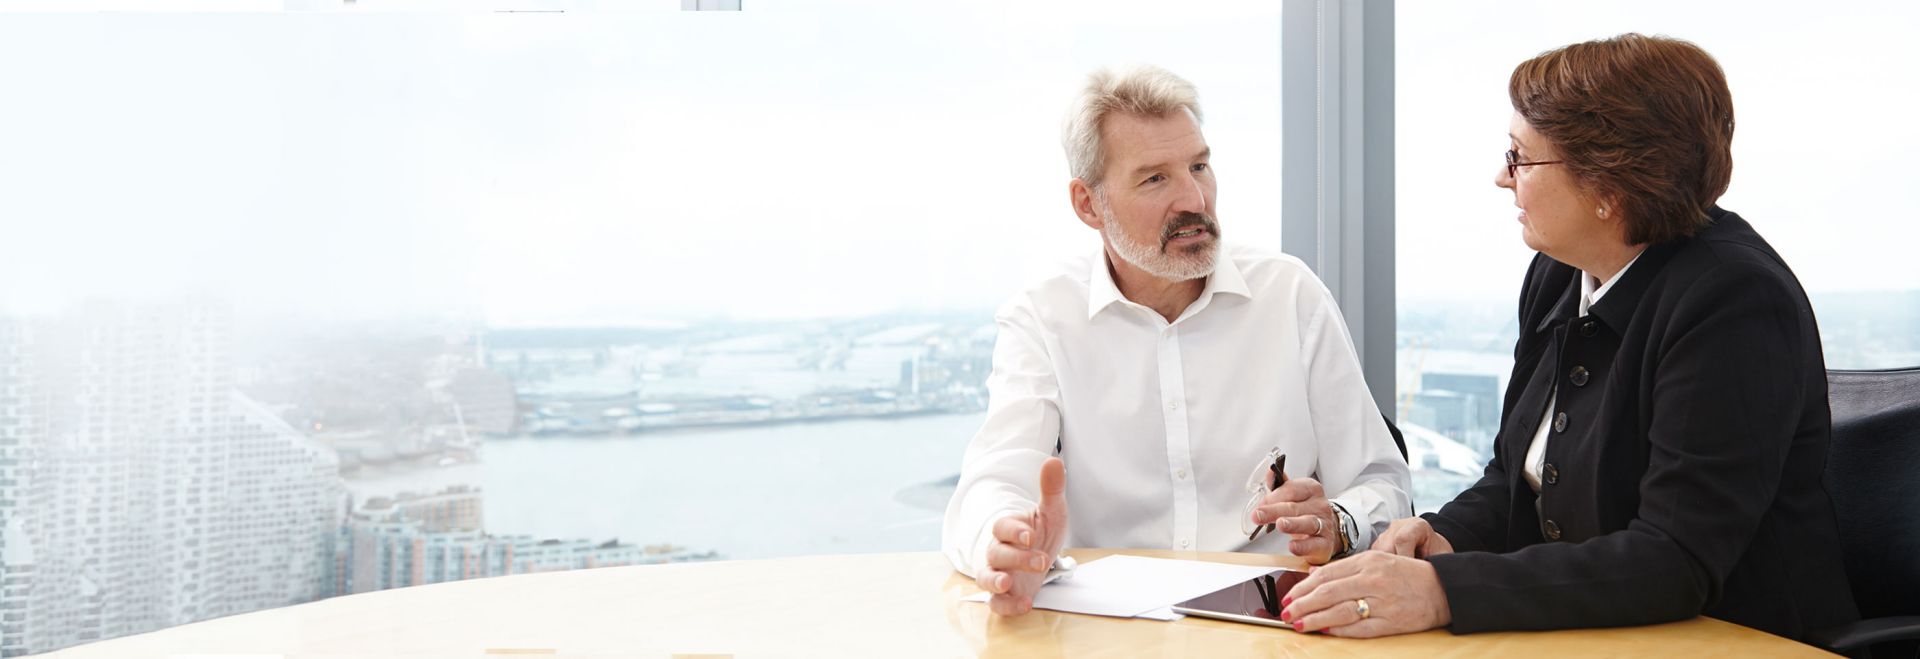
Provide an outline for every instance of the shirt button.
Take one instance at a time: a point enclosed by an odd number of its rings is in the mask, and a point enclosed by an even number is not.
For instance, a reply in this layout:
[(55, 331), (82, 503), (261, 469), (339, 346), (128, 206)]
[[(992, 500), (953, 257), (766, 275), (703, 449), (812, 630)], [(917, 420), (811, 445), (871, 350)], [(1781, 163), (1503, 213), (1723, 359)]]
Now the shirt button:
[(1598, 327), (1596, 321), (1588, 320), (1581, 324), (1579, 328), (1579, 333), (1584, 337), (1591, 337), (1597, 334)]
[(1553, 423), (1553, 428), (1555, 432), (1565, 433), (1568, 423), (1568, 415), (1564, 412), (1558, 412), (1554, 418)]
[(1184, 480), (1186, 477), (1186, 470), (1182, 469), (1178, 469), (1175, 473), (1177, 479)]
[(1189, 539), (1180, 539), (1179, 545), (1181, 548), (1185, 548), (1189, 547), (1190, 543)]
[(1587, 369), (1582, 366), (1575, 366), (1570, 373), (1570, 379), (1573, 385), (1577, 387), (1582, 387), (1588, 383), (1590, 375)]
[(1177, 410), (1180, 404), (1176, 401), (1169, 401), (1167, 404), (1169, 410)]
[(1558, 541), (1562, 536), (1562, 531), (1555, 521), (1549, 519), (1544, 522), (1543, 527), (1545, 533), (1545, 537), (1549, 540)]
[(1551, 463), (1547, 463), (1544, 467), (1543, 471), (1544, 475), (1544, 482), (1549, 485), (1557, 484), (1558, 480), (1558, 471), (1556, 466)]

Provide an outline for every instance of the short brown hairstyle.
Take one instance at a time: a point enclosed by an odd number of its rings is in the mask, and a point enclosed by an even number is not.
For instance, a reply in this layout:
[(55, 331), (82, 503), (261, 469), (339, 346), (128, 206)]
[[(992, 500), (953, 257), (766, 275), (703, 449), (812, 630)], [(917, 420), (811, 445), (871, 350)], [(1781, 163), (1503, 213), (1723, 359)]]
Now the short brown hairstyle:
[(1550, 50), (1516, 66), (1508, 85), (1511, 103), (1522, 118), (1559, 148), (1560, 158), (1587, 191), (1614, 200), (1627, 223), (1627, 240), (1632, 244), (1660, 242), (1693, 235), (1709, 224), (1707, 212), (1728, 187), (1732, 169), (1731, 146), (1735, 118), (1730, 94), (1722, 69), (1708, 53), (1688, 41), (1631, 33)]

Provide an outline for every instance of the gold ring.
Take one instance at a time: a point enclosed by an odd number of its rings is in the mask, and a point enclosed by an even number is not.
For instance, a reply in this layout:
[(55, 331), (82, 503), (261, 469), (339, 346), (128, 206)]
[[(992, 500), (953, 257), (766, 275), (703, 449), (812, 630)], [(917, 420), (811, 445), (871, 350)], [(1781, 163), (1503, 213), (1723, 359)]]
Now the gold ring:
[(1366, 599), (1360, 598), (1355, 600), (1356, 608), (1360, 619), (1363, 620), (1370, 618), (1370, 606)]
[(1320, 536), (1324, 530), (1324, 523), (1321, 517), (1315, 516), (1313, 518), (1316, 524), (1316, 527), (1313, 536)]

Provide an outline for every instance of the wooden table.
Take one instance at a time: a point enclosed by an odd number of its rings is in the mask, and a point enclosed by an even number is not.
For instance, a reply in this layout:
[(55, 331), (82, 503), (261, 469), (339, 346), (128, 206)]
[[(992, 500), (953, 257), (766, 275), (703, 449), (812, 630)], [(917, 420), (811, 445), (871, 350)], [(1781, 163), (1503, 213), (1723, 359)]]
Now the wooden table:
[[(1635, 656), (1742, 657), (1833, 656), (1785, 639), (1710, 618), (1637, 628), (1454, 636), (1442, 631), (1371, 640), (1350, 640), (1191, 617), (1173, 623), (1038, 611), (1018, 618), (995, 618), (984, 605), (959, 600), (978, 591), (971, 581), (951, 571), (941, 554), (926, 552), (644, 566), (513, 576), (389, 590), (217, 619), (63, 650), (50, 656), (115, 658), (226, 653), (305, 656), (630, 656), (721, 655), (758, 656), (1231, 657), (1527, 657)], [(1267, 565), (1295, 565), (1294, 558), (1244, 554), (1125, 550), (1134, 555)], [(1084, 562), (1115, 551), (1076, 550), (1068, 552)]]

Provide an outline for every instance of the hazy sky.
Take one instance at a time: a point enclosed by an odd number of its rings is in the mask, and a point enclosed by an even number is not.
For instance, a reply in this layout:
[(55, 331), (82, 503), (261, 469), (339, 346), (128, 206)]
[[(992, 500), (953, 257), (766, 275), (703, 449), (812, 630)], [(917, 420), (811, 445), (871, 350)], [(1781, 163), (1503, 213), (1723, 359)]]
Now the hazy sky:
[[(86, 297), (226, 296), (250, 307), (361, 317), (440, 309), (478, 310), (496, 324), (609, 323), (682, 316), (787, 317), (994, 306), (1056, 261), (1097, 248), (1097, 236), (1071, 216), (1057, 128), (1069, 96), (1092, 67), (1150, 61), (1188, 77), (1200, 87), (1221, 184), (1219, 208), (1228, 240), (1279, 245), (1279, 21), (1270, 2), (898, 3), (792, 0), (754, 2), (746, 12), (97, 14), (0, 16), (0, 72), (9, 100), (0, 106), (0, 309), (46, 312)], [(1894, 205), (1920, 184), (1909, 161), (1920, 137), (1902, 113), (1920, 99), (1903, 45), (1915, 28), (1914, 10), (1897, 3), (1756, 6), (1673, 3), (1399, 3), (1399, 263), (1402, 300), (1455, 296), (1510, 300), (1529, 252), (1519, 242), (1510, 196), (1489, 184), (1506, 144), (1505, 78), (1515, 63), (1545, 48), (1631, 29), (1692, 38), (1722, 58), (1739, 110), (1735, 177), (1725, 205), (1753, 219), (1814, 290), (1920, 288), (1920, 269), (1900, 265), (1920, 232)]]
[(733, 12), (557, 15), (142, 15), (10, 16), (0, 22), (0, 73), (16, 102), (0, 107), (7, 148), (0, 175), (12, 190), (0, 204), (9, 227), (4, 295), (15, 308), (41, 308), (93, 294), (148, 295), (183, 289), (360, 315), (444, 304), (478, 306), (499, 323), (615, 322), (668, 315), (807, 316), (907, 309), (992, 308), (1051, 262), (1097, 248), (1097, 235), (1070, 214), (1057, 129), (1067, 101), (1088, 69), (1111, 62), (1150, 61), (1185, 74), (1201, 88), (1223, 182), (1220, 209), (1231, 238), (1278, 244), (1278, 18), (1262, 7), (1172, 13), (1138, 10), (1095, 18), (1033, 10), (1010, 2), (949, 11), (826, 3), (824, 9)]
[(1920, 4), (1887, 0), (1835, 2), (1541, 2), (1450, 0), (1397, 2), (1397, 164), (1398, 286), (1403, 300), (1492, 293), (1503, 303), (1515, 299), (1530, 251), (1521, 243), (1512, 194), (1491, 184), (1507, 147), (1507, 82), (1514, 65), (1546, 49), (1631, 31), (1689, 39), (1716, 56), (1728, 78), (1736, 109), (1734, 173), (1721, 205), (1744, 216), (1774, 245), (1810, 291), (1920, 290), (1920, 271), (1911, 255), (1920, 233), (1906, 198), (1920, 188), (1920, 170), (1911, 155), (1920, 149), (1920, 127), (1907, 117), (1920, 102), (1920, 74), (1911, 44), (1920, 27)]

